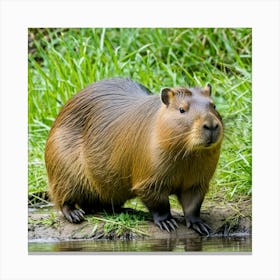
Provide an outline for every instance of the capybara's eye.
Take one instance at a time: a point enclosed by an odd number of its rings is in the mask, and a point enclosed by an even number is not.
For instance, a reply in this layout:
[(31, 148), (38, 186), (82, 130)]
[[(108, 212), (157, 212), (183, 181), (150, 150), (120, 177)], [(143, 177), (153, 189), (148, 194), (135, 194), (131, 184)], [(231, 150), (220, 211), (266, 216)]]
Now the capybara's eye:
[(185, 113), (185, 112), (184, 108), (180, 107), (179, 109), (180, 113)]
[(216, 110), (216, 106), (213, 101), (210, 101), (210, 107), (211, 107), (215, 110)]

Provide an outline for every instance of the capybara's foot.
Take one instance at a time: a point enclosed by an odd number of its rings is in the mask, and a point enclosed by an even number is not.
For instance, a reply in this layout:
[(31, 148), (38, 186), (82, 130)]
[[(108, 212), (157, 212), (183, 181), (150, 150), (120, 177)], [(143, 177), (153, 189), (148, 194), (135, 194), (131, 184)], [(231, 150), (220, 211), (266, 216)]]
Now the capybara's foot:
[(65, 217), (69, 222), (74, 223), (79, 223), (83, 221), (84, 220), (84, 216), (85, 212), (81, 209), (78, 209), (74, 206), (68, 204), (64, 204), (62, 208), (62, 211)]
[(203, 221), (200, 218), (192, 216), (189, 216), (187, 219), (187, 227), (193, 229), (201, 235), (204, 235), (209, 236), (211, 232), (211, 228)]
[(154, 222), (161, 230), (165, 230), (168, 231), (166, 232), (175, 231), (178, 226), (175, 220), (172, 216), (168, 214), (169, 215), (163, 215), (155, 214), (155, 212), (153, 216), (154, 220)]

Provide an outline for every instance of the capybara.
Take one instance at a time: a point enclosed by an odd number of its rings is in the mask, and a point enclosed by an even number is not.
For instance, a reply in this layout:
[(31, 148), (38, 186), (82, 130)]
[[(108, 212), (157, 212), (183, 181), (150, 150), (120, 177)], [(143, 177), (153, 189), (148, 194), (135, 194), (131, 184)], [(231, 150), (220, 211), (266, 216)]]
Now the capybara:
[(175, 194), (182, 206), (187, 225), (202, 235), (209, 235), (210, 228), (200, 217), (200, 208), (209, 187), (209, 182), (214, 173), (219, 158), (224, 129), (221, 117), (217, 111), (211, 97), (211, 86), (189, 88), (185, 87), (163, 88), (159, 95), (153, 94), (144, 86), (125, 78), (113, 78), (93, 83), (72, 97), (61, 110), (52, 127), (46, 144), (45, 157), (49, 183), (49, 193), (56, 207), (62, 211), (67, 220), (73, 223), (81, 222), (84, 218), (84, 214), (104, 209), (118, 209), (129, 199), (138, 196), (151, 213), (155, 224), (167, 231), (175, 230), (177, 224), (170, 211), (169, 195)]

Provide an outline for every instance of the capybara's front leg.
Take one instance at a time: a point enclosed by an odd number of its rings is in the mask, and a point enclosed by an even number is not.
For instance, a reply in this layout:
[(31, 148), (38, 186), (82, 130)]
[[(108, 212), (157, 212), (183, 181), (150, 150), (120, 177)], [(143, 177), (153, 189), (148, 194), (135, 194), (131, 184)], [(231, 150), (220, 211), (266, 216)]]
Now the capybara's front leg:
[(156, 193), (154, 193), (149, 190), (149, 191), (145, 192), (141, 192), (140, 196), (142, 201), (146, 206), (149, 210), (153, 217), (154, 222), (161, 230), (165, 230), (169, 232), (175, 230), (177, 226), (177, 224), (175, 220), (172, 216), (170, 210), (170, 206), (169, 199), (168, 195), (164, 196), (162, 193), (160, 196)]
[(193, 186), (192, 188), (185, 190), (184, 190), (179, 194), (178, 195), (179, 200), (182, 206), (184, 212), (186, 223), (188, 228), (192, 228), (201, 235), (209, 235), (211, 230), (209, 226), (200, 218), (200, 213), (201, 205), (204, 199), (205, 193), (206, 192), (202, 190), (207, 188), (202, 188), (199, 186)]
[(169, 232), (175, 230), (177, 226), (177, 224), (175, 220), (172, 216), (170, 212), (170, 208), (169, 201), (168, 202), (168, 206), (167, 203), (165, 203), (160, 204), (160, 203), (156, 205), (148, 207), (150, 212), (152, 213), (153, 218), (154, 222), (161, 230), (165, 230)]

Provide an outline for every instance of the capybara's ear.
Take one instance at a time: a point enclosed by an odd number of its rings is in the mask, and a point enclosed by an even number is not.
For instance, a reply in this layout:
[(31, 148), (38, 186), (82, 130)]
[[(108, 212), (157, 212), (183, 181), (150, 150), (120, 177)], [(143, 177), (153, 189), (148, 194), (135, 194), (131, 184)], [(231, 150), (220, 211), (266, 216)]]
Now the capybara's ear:
[(210, 84), (208, 83), (204, 88), (205, 93), (210, 96), (211, 96), (212, 90), (212, 88)]
[(168, 88), (163, 88), (161, 91), (161, 99), (163, 103), (167, 106), (169, 105), (171, 100), (170, 100), (173, 96), (174, 98), (174, 91), (173, 93), (172, 89)]

